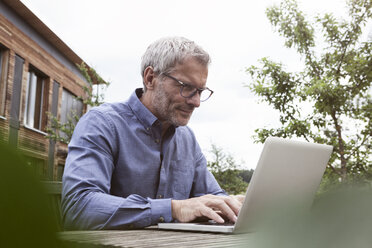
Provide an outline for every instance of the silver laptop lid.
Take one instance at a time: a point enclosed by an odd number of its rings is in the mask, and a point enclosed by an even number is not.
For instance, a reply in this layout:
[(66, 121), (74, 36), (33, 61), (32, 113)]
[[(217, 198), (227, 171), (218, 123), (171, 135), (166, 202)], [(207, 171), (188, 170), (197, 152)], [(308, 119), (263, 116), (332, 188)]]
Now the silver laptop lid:
[(246, 193), (246, 198), (238, 217), (234, 232), (247, 232), (256, 231), (259, 223), (262, 223), (264, 217), (273, 214), (279, 206), (286, 207), (297, 207), (306, 208), (311, 206), (313, 199), (319, 185), (332, 151), (332, 146), (291, 140), (274, 137), (269, 137), (266, 140), (259, 160)]

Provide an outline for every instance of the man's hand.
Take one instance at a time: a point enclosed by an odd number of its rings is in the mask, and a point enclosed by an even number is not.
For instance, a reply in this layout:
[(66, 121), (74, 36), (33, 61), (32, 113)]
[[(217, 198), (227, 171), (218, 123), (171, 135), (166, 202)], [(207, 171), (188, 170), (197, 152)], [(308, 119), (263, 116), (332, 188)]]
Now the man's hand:
[(199, 217), (206, 217), (219, 223), (225, 223), (224, 219), (221, 217), (219, 213), (226, 217), (231, 221), (235, 223), (242, 204), (237, 200), (232, 197), (226, 196), (204, 195), (204, 196), (192, 198), (184, 200), (172, 200), (172, 217), (180, 222), (189, 222)]
[(231, 195), (231, 197), (232, 197), (236, 200), (240, 202), (242, 205), (244, 203), (245, 199), (245, 195)]

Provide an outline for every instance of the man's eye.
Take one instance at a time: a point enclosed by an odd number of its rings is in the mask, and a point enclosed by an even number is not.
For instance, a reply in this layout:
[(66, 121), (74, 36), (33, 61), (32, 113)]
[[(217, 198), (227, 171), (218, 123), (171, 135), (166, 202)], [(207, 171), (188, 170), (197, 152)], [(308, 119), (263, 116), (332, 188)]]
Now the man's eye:
[(190, 85), (184, 85), (184, 90), (190, 92), (192, 92), (194, 89), (194, 87)]

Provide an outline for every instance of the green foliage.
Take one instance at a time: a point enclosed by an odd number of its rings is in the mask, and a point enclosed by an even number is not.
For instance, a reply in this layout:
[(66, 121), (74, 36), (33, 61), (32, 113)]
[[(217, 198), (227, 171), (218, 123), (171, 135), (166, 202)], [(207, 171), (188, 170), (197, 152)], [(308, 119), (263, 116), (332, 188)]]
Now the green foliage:
[(46, 128), (47, 134), (46, 138), (63, 143), (68, 144), (71, 139), (75, 126), (79, 119), (80, 118), (76, 113), (72, 112), (70, 117), (68, 115), (67, 122), (63, 123), (58, 120), (57, 117), (54, 116), (50, 113), (48, 113), (48, 117), (49, 123), (48, 127)]
[(246, 190), (248, 185), (239, 174), (240, 172), (236, 163), (232, 156), (223, 152), (222, 149), (213, 144), (212, 143), (212, 148), (210, 152), (213, 154), (214, 158), (212, 161), (208, 161), (207, 166), (214, 176), (221, 187), (223, 189), (229, 194), (234, 194), (232, 195), (240, 194), (244, 194)]
[(1, 247), (17, 248), (22, 247), (62, 247), (57, 238), (58, 223), (48, 206), (45, 189), (43, 188), (38, 179), (23, 159), (23, 155), (9, 146), (0, 144), (0, 154), (1, 158), (0, 167), (0, 191), (2, 198), (0, 205), (0, 218), (1, 222), (0, 233)]
[[(109, 85), (109, 83), (104, 81), (93, 68), (88, 68), (83, 61), (82, 64), (77, 66), (81, 73), (87, 81), (88, 86), (82, 86), (85, 96), (79, 96), (75, 98), (81, 100), (83, 104), (91, 107), (98, 106), (102, 104), (104, 99), (104, 91)], [(48, 125), (46, 129), (48, 134), (46, 138), (68, 144), (71, 139), (75, 126), (80, 118), (81, 117), (72, 111), (67, 118), (67, 122), (63, 123), (59, 121), (57, 117), (52, 115), (51, 113), (48, 113)], [(97, 83), (96, 92), (93, 92), (93, 82)]]
[(248, 170), (239, 170), (238, 176), (239, 175), (241, 177), (244, 182), (249, 183), (250, 183), (250, 181), (253, 175), (254, 170), (252, 169)]
[[(325, 188), (336, 182), (362, 182), (367, 183), (372, 180), (371, 158), (372, 108), (371, 92), (372, 72), (372, 41), (364, 42), (360, 41), (363, 28), (368, 20), (372, 19), (372, 0), (358, 0), (348, 1), (349, 15), (349, 20), (339, 19), (328, 13), (323, 16), (318, 16), (311, 22), (307, 20), (305, 16), (298, 8), (296, 1), (292, 0), (284, 0), (280, 5), (268, 8), (266, 12), (268, 18), (280, 35), (285, 38), (285, 47), (294, 48), (302, 58), (304, 69), (299, 72), (290, 72), (286, 70), (283, 64), (272, 61), (267, 57), (260, 60), (261, 67), (251, 66), (246, 70), (253, 80), (248, 86), (262, 101), (266, 102), (279, 112), (282, 126), (278, 128), (265, 128), (257, 129), (255, 138), (256, 142), (263, 142), (269, 136), (289, 137), (296, 136), (312, 142), (329, 144), (335, 148), (327, 168), (326, 177), (323, 183)], [(312, 113), (307, 113), (302, 109), (305, 105), (312, 106)]]
[(36, 248), (80, 248), (99, 247), (92, 244), (86, 244), (74, 243), (60, 239), (58, 232), (60, 229), (59, 224), (61, 220), (57, 219), (57, 214), (53, 208), (52, 200), (48, 194), (46, 186), (40, 182), (40, 178), (36, 175), (32, 167), (28, 165), (25, 159), (25, 154), (23, 154), (9, 145), (0, 143), (0, 194), (2, 198), (0, 202), (0, 221), (1, 219), (0, 233), (1, 247), (8, 248), (17, 248), (21, 247)]
[[(98, 106), (102, 104), (104, 99), (104, 92), (101, 92), (108, 87), (110, 83), (107, 82), (103, 80), (100, 76), (94, 69), (90, 67), (88, 70), (88, 68), (84, 62), (82, 62), (82, 64), (77, 66), (84, 77), (87, 81), (89, 85), (89, 87), (85, 86), (82, 86), (85, 94), (88, 96), (84, 97), (77, 97), (77, 99), (82, 100), (84, 104), (85, 104), (92, 107), (94, 106)], [(93, 82), (95, 81), (97, 85), (96, 92), (94, 93), (92, 89), (93, 89)]]

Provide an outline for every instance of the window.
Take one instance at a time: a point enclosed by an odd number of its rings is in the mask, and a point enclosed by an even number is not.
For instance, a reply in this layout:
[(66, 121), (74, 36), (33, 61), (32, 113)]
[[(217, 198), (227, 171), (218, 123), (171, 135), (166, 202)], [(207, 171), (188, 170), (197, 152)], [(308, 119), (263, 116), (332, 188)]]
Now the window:
[(45, 114), (43, 110), (44, 106), (44, 102), (45, 82), (46, 77), (41, 73), (31, 67), (30, 68), (28, 77), (28, 81), (26, 97), (26, 108), (24, 120), (26, 126), (40, 130), (44, 129), (43, 125), (43, 119)]
[(4, 47), (0, 44), (0, 116), (4, 116), (5, 114), (6, 93), (7, 87), (7, 75), (8, 65), (9, 51)]
[[(63, 88), (62, 96), (62, 100), (61, 113), (60, 118), (61, 116), (60, 122), (63, 124), (67, 123), (70, 119), (74, 124), (76, 124), (76, 120), (75, 120), (74, 116), (81, 117), (83, 112), (83, 102), (80, 100), (76, 98), (76, 96), (71, 93), (67, 90)], [(64, 133), (59, 134), (63, 137), (66, 136)]]

